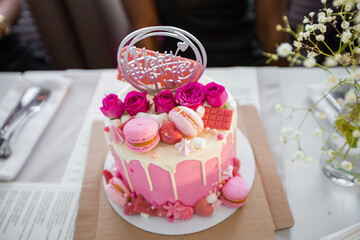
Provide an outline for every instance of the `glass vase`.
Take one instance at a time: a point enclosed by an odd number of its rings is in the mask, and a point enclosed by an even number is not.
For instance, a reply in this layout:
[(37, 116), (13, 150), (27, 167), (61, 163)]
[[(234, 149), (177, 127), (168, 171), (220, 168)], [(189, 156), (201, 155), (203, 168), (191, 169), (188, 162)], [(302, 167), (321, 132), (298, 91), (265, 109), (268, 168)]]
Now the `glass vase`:
[(359, 141), (360, 127), (360, 103), (353, 89), (350, 89), (346, 94), (352, 94), (353, 98), (345, 97), (345, 101), (341, 108), (331, 129), (326, 136), (321, 157), (321, 164), (322, 170), (327, 177), (335, 183), (342, 186), (350, 186), (360, 183), (360, 145)]

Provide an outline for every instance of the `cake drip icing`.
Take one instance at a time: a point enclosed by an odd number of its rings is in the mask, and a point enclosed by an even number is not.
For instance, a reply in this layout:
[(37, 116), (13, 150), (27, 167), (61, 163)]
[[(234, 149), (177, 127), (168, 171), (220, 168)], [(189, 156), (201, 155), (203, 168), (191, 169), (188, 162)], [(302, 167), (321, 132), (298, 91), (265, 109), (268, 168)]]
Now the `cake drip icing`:
[[(186, 161), (199, 161), (201, 165), (202, 179), (204, 185), (207, 185), (206, 172), (206, 168), (205, 166), (207, 161), (216, 158), (217, 162), (218, 172), (218, 182), (220, 183), (222, 180), (221, 163), (221, 159), (222, 149), (227, 143), (229, 141), (233, 143), (235, 134), (229, 133), (226, 138), (220, 141), (212, 135), (216, 140), (216, 144), (212, 146), (213, 151), (217, 154), (208, 154), (204, 161), (204, 157), (202, 154), (202, 158), (198, 158), (200, 150), (191, 153), (191, 158), (186, 158), (186, 156), (181, 155), (177, 158), (170, 158), (170, 157), (174, 155), (170, 153), (173, 151), (160, 151), (162, 156), (167, 153), (169, 157), (166, 161), (149, 161), (148, 153), (142, 154), (135, 157), (140, 163), (145, 172), (147, 179), (150, 191), (153, 191), (153, 185), (149, 171), (149, 165), (152, 164), (161, 168), (168, 172), (171, 180), (175, 200), (178, 200), (178, 192), (175, 178), (176, 168), (179, 163)], [(124, 170), (126, 178), (129, 184), (131, 191), (134, 191), (128, 171), (127, 164), (134, 160), (130, 158), (126, 157), (122, 159), (116, 153), (116, 161), (120, 161)], [(124, 156), (126, 151), (121, 146), (123, 145), (116, 145), (112, 147), (115, 149), (115, 152), (121, 152)], [(170, 150), (167, 147), (166, 150)]]

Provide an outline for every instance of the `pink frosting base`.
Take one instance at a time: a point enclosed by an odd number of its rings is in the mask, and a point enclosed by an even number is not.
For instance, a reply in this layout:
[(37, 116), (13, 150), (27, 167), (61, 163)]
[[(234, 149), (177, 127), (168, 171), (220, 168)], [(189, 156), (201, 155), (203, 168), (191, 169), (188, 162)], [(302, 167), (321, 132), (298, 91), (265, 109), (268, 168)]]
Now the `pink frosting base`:
[[(203, 181), (201, 165), (200, 161), (191, 159), (183, 161), (176, 166), (176, 171), (174, 175), (178, 195), (178, 199), (175, 198), (174, 191), (169, 172), (155, 165), (151, 164), (149, 166), (149, 173), (153, 187), (153, 191), (151, 191), (145, 171), (138, 160), (132, 160), (128, 163), (124, 162), (126, 168), (134, 191), (136, 194), (140, 194), (150, 203), (160, 205), (172, 202), (180, 201), (184, 205), (193, 206), (198, 200), (209, 195), (209, 192), (218, 189), (219, 181), (218, 159), (215, 157), (208, 160), (205, 165), (206, 179), (206, 185), (204, 185)], [(231, 159), (235, 156), (235, 143), (232, 142), (232, 134), (228, 134), (226, 143), (221, 152), (221, 173), (232, 163)], [(123, 180), (128, 188), (129, 186), (120, 157), (114, 150), (113, 146), (110, 146), (111, 151), (115, 159), (115, 165), (120, 173)]]

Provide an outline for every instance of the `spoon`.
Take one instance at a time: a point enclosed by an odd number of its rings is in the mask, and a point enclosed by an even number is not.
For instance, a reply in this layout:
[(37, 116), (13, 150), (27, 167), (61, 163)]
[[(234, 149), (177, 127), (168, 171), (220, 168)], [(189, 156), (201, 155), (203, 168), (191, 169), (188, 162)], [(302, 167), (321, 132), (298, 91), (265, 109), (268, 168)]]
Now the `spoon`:
[(11, 155), (10, 141), (14, 133), (23, 126), (26, 121), (34, 114), (40, 110), (42, 105), (48, 98), (50, 94), (50, 90), (36, 86), (31, 86), (25, 90), (14, 109), (11, 112), (5, 122), (0, 129), (0, 159), (3, 160), (7, 158)]

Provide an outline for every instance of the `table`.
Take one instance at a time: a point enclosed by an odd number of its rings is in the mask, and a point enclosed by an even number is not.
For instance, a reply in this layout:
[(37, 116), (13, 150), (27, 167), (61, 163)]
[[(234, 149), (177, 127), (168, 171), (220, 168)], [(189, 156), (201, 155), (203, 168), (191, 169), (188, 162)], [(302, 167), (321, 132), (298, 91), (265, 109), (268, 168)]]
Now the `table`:
[[(277, 239), (317, 239), (360, 221), (360, 206), (359, 201), (360, 187), (340, 187), (330, 182), (322, 173), (319, 166), (320, 148), (321, 140), (314, 137), (313, 130), (316, 126), (315, 122), (310, 119), (303, 132), (303, 148), (314, 158), (310, 163), (290, 161), (297, 147), (291, 143), (285, 145), (280, 142), (282, 123), (285, 116), (276, 114), (274, 106), (278, 103), (301, 107), (310, 105), (307, 99), (308, 84), (321, 83), (327, 78), (324, 71), (317, 69), (265, 67), (253, 68), (234, 67), (236, 68), (210, 68), (206, 70), (205, 74), (218, 81), (222, 81), (222, 77), (226, 76), (231, 92), (236, 93), (237, 83), (246, 73), (252, 73), (257, 79), (257, 86), (259, 93), (259, 100), (260, 112), (264, 126), (278, 169), (284, 187), (295, 219), (295, 225), (291, 229), (281, 230), (276, 232)], [(14, 182), (24, 182), (59, 183), (65, 180), (63, 174), (66, 170), (68, 159), (75, 156), (83, 156), (85, 151), (74, 153), (74, 148), (86, 149), (86, 146), (81, 146), (78, 136), (86, 139), (91, 123), (89, 116), (97, 111), (99, 103), (91, 102), (92, 96), (97, 93), (100, 75), (105, 71), (111, 72), (115, 70), (69, 70), (53, 72), (26, 72), (23, 76), (49, 75), (66, 77), (71, 80), (72, 85), (65, 99), (53, 120), (33, 151), (26, 164)], [(0, 101), (7, 90), (14, 82), (19, 81), (19, 73), (0, 73)], [(341, 70), (335, 69), (336, 73), (341, 74)], [(66, 181), (72, 181), (77, 179), (68, 179)], [(295, 122), (300, 120), (295, 118)]]

